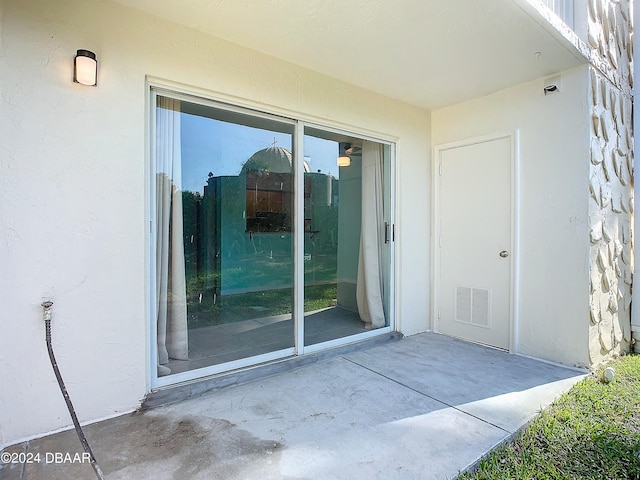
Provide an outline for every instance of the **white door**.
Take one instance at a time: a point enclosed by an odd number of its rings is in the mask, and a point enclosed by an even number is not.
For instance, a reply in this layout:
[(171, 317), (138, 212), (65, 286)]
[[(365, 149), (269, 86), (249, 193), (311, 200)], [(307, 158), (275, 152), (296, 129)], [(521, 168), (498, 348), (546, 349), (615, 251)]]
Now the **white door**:
[(439, 150), (439, 217), (440, 223), (438, 249), (440, 253), (439, 271), (436, 276), (437, 306), (437, 328), (442, 333), (484, 344), (509, 349), (511, 318), (512, 205), (512, 148), (511, 137), (503, 137)]

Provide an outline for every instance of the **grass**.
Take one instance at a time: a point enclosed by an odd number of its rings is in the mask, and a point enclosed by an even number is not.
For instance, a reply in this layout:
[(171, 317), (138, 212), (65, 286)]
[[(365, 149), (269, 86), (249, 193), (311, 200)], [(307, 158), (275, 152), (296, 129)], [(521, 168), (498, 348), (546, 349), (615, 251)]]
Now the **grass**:
[[(188, 303), (189, 328), (196, 328), (201, 326), (247, 320), (247, 319), (287, 314), (292, 312), (293, 291), (290, 287), (283, 289), (274, 289), (221, 296), (214, 305), (209, 294), (205, 300), (201, 302), (192, 297)], [(337, 296), (337, 287), (336, 283), (305, 286), (304, 297), (304, 311), (306, 312), (334, 306)]]
[(490, 479), (533, 479), (537, 480), (558, 479), (629, 479), (640, 480), (640, 355), (628, 355), (611, 361), (608, 365), (615, 369), (615, 379), (610, 383), (603, 383), (602, 378), (603, 366), (575, 386), (540, 414), (522, 433), (516, 441), (500, 448), (481, 461), (476, 471), (472, 473), (464, 473), (458, 478), (479, 480)]

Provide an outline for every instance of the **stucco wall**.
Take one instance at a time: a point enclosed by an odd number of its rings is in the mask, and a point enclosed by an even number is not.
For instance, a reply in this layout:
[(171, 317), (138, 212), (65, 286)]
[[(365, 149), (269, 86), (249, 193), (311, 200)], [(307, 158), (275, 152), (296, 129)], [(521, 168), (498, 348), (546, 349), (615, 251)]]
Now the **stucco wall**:
[(590, 162), (590, 190), (589, 215), (591, 250), (590, 279), (590, 358), (592, 363), (598, 363), (610, 356), (628, 351), (631, 338), (630, 322), (631, 292), (633, 265), (633, 237), (632, 220), (634, 207), (633, 202), (633, 160), (632, 111), (630, 97), (613, 86), (609, 80), (590, 67), (591, 108), (592, 112)]
[[(2, 305), (0, 345), (0, 445), (68, 426), (70, 421), (47, 358), (40, 304), (45, 297), (54, 300), (54, 345), (60, 366), (81, 421), (90, 421), (135, 409), (148, 388), (147, 244), (148, 240), (145, 74), (197, 87), (221, 97), (283, 113), (289, 112), (324, 123), (397, 138), (399, 209), (397, 221), (398, 277), (397, 319), (404, 334), (426, 330), (429, 307), (427, 298), (429, 262), (424, 243), (429, 237), (429, 113), (306, 70), (108, 2), (89, 0), (4, 0), (1, 29), (0, 74), (0, 299)], [(99, 62), (99, 84), (96, 89), (72, 83), (72, 59), (78, 47), (95, 51)]]
[[(640, 336), (640, 308), (637, 307), (640, 305), (640, 288), (632, 289), (632, 305), (636, 305), (631, 310), (631, 328), (636, 340), (634, 347), (634, 351), (640, 352), (640, 344), (637, 340)], [(640, 104), (638, 104), (638, 91), (636, 89), (633, 95), (633, 113), (634, 125), (640, 125)], [(632, 46), (632, 50), (636, 56), (636, 52), (640, 52), (640, 37), (634, 34)], [(640, 62), (634, 60), (633, 67), (633, 79), (640, 79)], [(640, 8), (633, 8), (633, 25), (640, 25)], [(640, 244), (634, 241), (633, 246), (634, 259), (640, 257)], [(635, 225), (640, 225), (640, 211), (634, 208), (633, 220)], [(634, 135), (634, 152), (637, 152), (640, 145), (639, 139), (640, 135)], [(640, 155), (634, 155), (634, 169), (640, 169)], [(634, 196), (635, 194), (635, 183), (634, 185)]]
[(630, 90), (633, 86), (630, 5), (628, 1), (588, 0), (588, 41), (593, 50), (592, 65), (590, 69), (589, 96), (591, 117), (590, 180), (590, 194), (589, 211), (591, 250), (590, 257), (590, 362), (598, 363), (613, 355), (628, 351), (631, 338), (631, 290), (633, 266), (633, 138), (632, 101)]
[(588, 75), (587, 66), (560, 73), (559, 92), (545, 96), (543, 92), (544, 78), (484, 97), (434, 111), (432, 115), (432, 138), (434, 146), (487, 135), (518, 132), (519, 193), (518, 230), (519, 245), (514, 260), (518, 265), (516, 352), (571, 365), (588, 363), (589, 273), (588, 210), (589, 136)]

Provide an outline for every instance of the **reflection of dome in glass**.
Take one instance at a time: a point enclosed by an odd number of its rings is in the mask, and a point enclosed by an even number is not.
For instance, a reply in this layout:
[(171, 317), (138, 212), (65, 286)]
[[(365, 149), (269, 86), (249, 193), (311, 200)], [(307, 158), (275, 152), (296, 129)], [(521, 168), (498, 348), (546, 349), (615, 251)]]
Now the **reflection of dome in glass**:
[[(293, 173), (292, 164), (292, 155), (290, 151), (284, 148), (278, 146), (272, 145), (253, 154), (245, 163), (242, 168), (242, 172), (249, 170), (259, 170), (277, 173)], [(310, 168), (308, 163), (304, 160), (304, 172), (310, 172)]]

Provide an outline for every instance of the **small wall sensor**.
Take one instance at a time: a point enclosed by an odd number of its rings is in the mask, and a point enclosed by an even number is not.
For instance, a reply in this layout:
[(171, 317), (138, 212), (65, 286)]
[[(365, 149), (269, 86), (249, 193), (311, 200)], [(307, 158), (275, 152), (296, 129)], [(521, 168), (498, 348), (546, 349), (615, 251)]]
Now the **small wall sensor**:
[(556, 76), (546, 79), (545, 78), (543, 90), (545, 96), (550, 94), (560, 92), (560, 80), (561, 80), (560, 76)]

